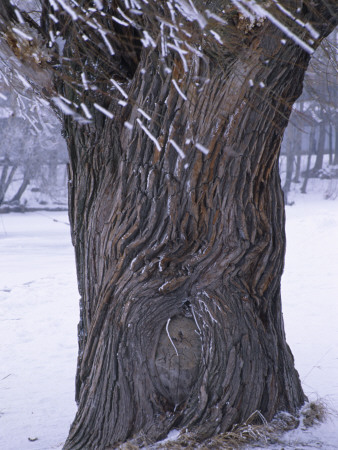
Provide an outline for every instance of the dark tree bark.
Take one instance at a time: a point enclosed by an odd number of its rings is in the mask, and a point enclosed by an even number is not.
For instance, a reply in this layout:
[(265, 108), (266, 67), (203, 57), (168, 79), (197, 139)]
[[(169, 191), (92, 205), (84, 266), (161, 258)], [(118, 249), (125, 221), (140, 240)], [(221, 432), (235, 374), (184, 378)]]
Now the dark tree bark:
[[(280, 186), (277, 161), (282, 131), (286, 124), (277, 101), (257, 102), (262, 93), (249, 88), (249, 79), (237, 76), (244, 60), (228, 76), (209, 60), (194, 68), (181, 85), (181, 90), (188, 93), (188, 102), (182, 99), (171, 82), (172, 74), (164, 75), (154, 53), (141, 62), (148, 76), (139, 75), (128, 92), (147, 113), (152, 112), (151, 132), (160, 138), (163, 151), (158, 152), (146, 134), (136, 126), (130, 131), (117, 119), (104, 133), (72, 123), (68, 124), (71, 171), (70, 209), (81, 297), (80, 349), (77, 382), (78, 413), (65, 448), (100, 448), (132, 437), (142, 431), (151, 441), (164, 437), (173, 426), (194, 429), (202, 438), (228, 429), (235, 423), (241, 423), (257, 408), (269, 419), (279, 410), (295, 411), (305, 400), (284, 335), (280, 301), (280, 278), (282, 273), (285, 247), (283, 195)], [(279, 64), (277, 77), (287, 77), (290, 81), (282, 86), (273, 75), (267, 88), (273, 98), (293, 98), (299, 95), (302, 73), (296, 69), (296, 80), (281, 69)], [(211, 80), (200, 94), (192, 79), (196, 73)], [(185, 142), (195, 139), (211, 150), (207, 157)], [(187, 158), (183, 161), (167, 142), (172, 139), (186, 151)], [(293, 67), (305, 67), (307, 56), (297, 50)], [(177, 81), (184, 76), (179, 61), (174, 59), (172, 68)], [(136, 108), (125, 113), (125, 119), (133, 123), (136, 112)], [(250, 72), (261, 67), (256, 58), (250, 65)], [(190, 342), (194, 331), (199, 335), (199, 340)], [(176, 323), (172, 331), (169, 319)], [(177, 346), (178, 356), (169, 335)], [(271, 118), (278, 126), (270, 126)]]
[[(143, 433), (151, 442), (163, 438), (172, 427), (189, 428), (202, 438), (224, 431), (243, 421), (255, 410), (260, 410), (269, 421), (278, 410), (295, 412), (305, 399), (290, 351), (285, 340), (280, 298), (280, 283), (285, 252), (284, 207), (277, 163), (281, 139), (292, 104), (299, 95), (309, 56), (292, 43), (281, 45), (282, 34), (267, 23), (260, 35), (245, 46), (227, 68), (211, 57), (191, 61), (189, 72), (185, 74), (179, 57), (172, 60), (169, 74), (165, 72), (157, 51), (143, 51), (131, 84), (123, 86), (137, 106), (126, 108), (121, 116), (115, 102), (108, 107), (116, 118), (113, 123), (82, 127), (69, 120), (67, 125), (71, 162), (70, 208), (81, 298), (80, 346), (77, 385), (78, 409), (65, 449), (101, 448)], [(162, 150), (158, 152), (146, 133), (135, 122), (138, 106), (152, 117), (147, 129), (159, 140)], [(188, 158), (181, 160), (170, 143), (171, 138), (183, 149)], [(201, 143), (210, 150), (207, 157), (193, 148), (192, 143)], [(187, 98), (186, 102), (172, 84), (173, 79)], [(125, 120), (134, 125), (132, 131), (122, 125)], [(210, 83), (198, 85), (196, 78)]]
[[(63, 96), (73, 101), (88, 101), (88, 94), (74, 89), (67, 80), (85, 70), (88, 79), (94, 76), (101, 91), (108, 91), (107, 82), (99, 79), (103, 73), (113, 75), (127, 94), (127, 100), (115, 88), (112, 99), (97, 93), (97, 100), (114, 116), (112, 120), (91, 107), (92, 122), (84, 125), (67, 115), (64, 119), (70, 157), (70, 216), (80, 295), (79, 353), (76, 383), (76, 394), (79, 407), (64, 449), (104, 449), (142, 434), (146, 442), (162, 439), (172, 427), (186, 428), (203, 438), (228, 430), (236, 423), (242, 423), (257, 409), (269, 420), (280, 410), (295, 412), (305, 400), (291, 352), (286, 342), (281, 309), (280, 281), (284, 263), (285, 244), (283, 195), (278, 170), (278, 158), (281, 140), (293, 104), (300, 94), (310, 56), (269, 22), (253, 27), (232, 10), (227, 18), (229, 24), (216, 30), (229, 47), (220, 45), (194, 23), (190, 25), (190, 45), (203, 50), (203, 57), (174, 51), (163, 60), (159, 41), (153, 46), (141, 47), (137, 31), (106, 22), (113, 31), (114, 56), (97, 59), (96, 42), (89, 29), (91, 56), (79, 36), (79, 21), (63, 20), (63, 31), (66, 41), (62, 66), (63, 81), (58, 81), (57, 88)], [(304, 18), (309, 21), (314, 19), (321, 38), (334, 26), (333, 3), (317, 2), (314, 9), (304, 8)], [(142, 19), (155, 40), (160, 34), (160, 26), (153, 11)], [(228, 2), (205, 2), (217, 14)], [(54, 26), (48, 23), (48, 1), (42, 15), (45, 31)], [(170, 15), (161, 2), (154, 3), (159, 15)], [(113, 1), (107, 18), (124, 2)], [(90, 58), (96, 61), (96, 74), (91, 73)], [(177, 146), (185, 152), (185, 160), (178, 155)], [(125, 100), (129, 103), (122, 108), (118, 100)]]

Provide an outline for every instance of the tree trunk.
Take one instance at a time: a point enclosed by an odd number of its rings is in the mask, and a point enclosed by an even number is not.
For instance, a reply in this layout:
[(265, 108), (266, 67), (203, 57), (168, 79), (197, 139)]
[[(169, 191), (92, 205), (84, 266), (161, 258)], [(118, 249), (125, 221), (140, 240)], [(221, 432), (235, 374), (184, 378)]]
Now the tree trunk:
[(296, 142), (295, 138), (296, 134), (296, 127), (292, 126), (289, 130), (287, 138), (288, 138), (287, 142), (286, 163), (286, 170), (285, 179), (283, 187), (284, 197), (285, 204), (288, 204), (288, 195), (291, 187), (293, 171), (294, 171), (295, 150), (296, 146)]
[[(254, 410), (260, 410), (269, 421), (279, 409), (294, 412), (305, 400), (291, 353), (286, 343), (281, 309), (280, 286), (285, 251), (284, 206), (278, 168), (280, 144), (293, 101), (300, 95), (303, 77), (309, 57), (293, 44), (281, 45), (281, 34), (271, 42), (272, 27), (267, 24), (261, 38), (225, 71), (212, 58), (192, 59), (189, 72), (185, 73), (179, 57), (172, 60), (170, 70), (164, 70), (157, 52), (144, 50), (132, 83), (123, 87), (136, 106), (125, 106), (123, 113), (115, 100), (109, 107), (115, 121), (96, 115), (94, 125), (82, 126), (68, 118), (66, 124), (70, 154), (70, 213), (81, 297), (81, 320), (79, 326), (79, 353), (76, 394), (79, 407), (65, 449), (104, 448), (142, 433), (147, 441), (162, 439), (172, 427), (188, 428), (202, 438), (230, 429), (234, 424), (243, 422)], [(157, 138), (163, 151), (158, 151), (138, 120)], [(173, 141), (186, 153), (185, 160), (178, 155)], [(145, 121), (138, 108), (150, 115), (152, 120)], [(207, 156), (195, 146), (209, 149)], [(133, 125), (132, 129), (123, 126), (125, 121)], [(211, 80), (199, 86), (197, 80)]]
[(336, 128), (335, 133), (335, 147), (334, 160), (333, 164), (336, 165), (338, 165), (338, 128)]
[(20, 202), (20, 200), (23, 194), (28, 186), (30, 182), (30, 179), (25, 176), (24, 177), (20, 186), (18, 190), (14, 196), (10, 201), (10, 203)]
[(4, 199), (6, 191), (6, 184), (9, 166), (9, 165), (6, 160), (3, 165), (0, 180), (0, 205), (1, 205)]
[(300, 179), (301, 167), (302, 154), (301, 153), (299, 149), (299, 153), (296, 156), (296, 157), (295, 175), (292, 181), (294, 183), (300, 183)]
[(301, 119), (303, 114), (304, 108), (304, 103), (300, 101), (300, 112), (297, 116), (296, 123), (297, 130), (295, 130), (295, 134), (294, 153), (296, 162), (295, 165), (295, 174), (292, 180), (292, 182), (296, 183), (300, 183), (301, 162), (302, 154), (302, 134), (303, 134), (300, 128), (302, 123)]
[(3, 203), (6, 193), (13, 179), (15, 173), (17, 169), (17, 168), (16, 164), (11, 166), (11, 170), (9, 172), (10, 162), (6, 160), (5, 161), (3, 165), (0, 180), (0, 205)]
[(301, 189), (301, 193), (306, 194), (306, 192), (308, 180), (310, 176), (311, 170), (310, 171), (312, 154), (315, 153), (316, 147), (315, 131), (315, 127), (311, 127), (310, 135), (309, 140), (309, 147), (307, 159), (307, 164), (306, 169), (304, 173), (304, 177), (303, 182)]
[[(93, 118), (89, 124), (80, 124), (78, 112), (64, 119), (70, 157), (70, 218), (77, 265), (81, 312), (76, 394), (79, 407), (64, 449), (106, 449), (138, 435), (146, 443), (161, 439), (174, 427), (189, 429), (201, 439), (230, 429), (259, 409), (269, 421), (279, 409), (295, 412), (305, 400), (291, 352), (286, 343), (281, 309), (280, 286), (285, 254), (284, 205), (278, 169), (280, 143), (294, 102), (301, 93), (304, 75), (310, 56), (266, 19), (251, 21), (241, 16), (230, 2), (195, 2), (206, 14), (199, 14), (191, 2), (143, 2), (133, 22), (116, 21), (115, 13), (125, 20), (131, 20), (123, 11), (130, 2), (102, 2), (103, 12), (83, 9), (94, 3), (83, 0), (77, 12), (62, 2), (53, 8), (49, 1), (43, 1), (42, 33), (65, 39), (63, 55), (55, 72), (56, 88), (69, 105), (87, 106)], [(336, 24), (334, 1), (317, 1), (294, 11), (305, 23), (314, 23), (319, 37), (310, 40), (315, 48)], [(296, 27), (303, 43), (310, 41), (308, 32), (287, 15), (283, 19), (288, 27)], [(6, 44), (22, 58), (30, 59), (21, 52), (12, 33)], [(44, 96), (50, 92), (48, 77), (35, 85), (36, 89), (45, 81)], [(9, 7), (9, 0), (0, 3), (0, 17)], [(284, 13), (271, 3), (272, 16)], [(92, 93), (86, 85), (92, 81), (96, 86)], [(33, 70), (27, 70), (25, 76), (34, 76)], [(282, 2), (292, 9), (292, 2)]]
[(333, 131), (334, 131), (333, 127), (331, 123), (329, 123), (328, 130), (329, 149), (329, 165), (332, 165), (333, 161), (334, 150), (333, 145)]
[(317, 149), (316, 154), (316, 158), (314, 166), (311, 170), (311, 174), (315, 177), (318, 177), (321, 170), (322, 170), (323, 166), (324, 157), (325, 149), (325, 140), (326, 130), (325, 123), (324, 121), (320, 123), (319, 129), (319, 133)]

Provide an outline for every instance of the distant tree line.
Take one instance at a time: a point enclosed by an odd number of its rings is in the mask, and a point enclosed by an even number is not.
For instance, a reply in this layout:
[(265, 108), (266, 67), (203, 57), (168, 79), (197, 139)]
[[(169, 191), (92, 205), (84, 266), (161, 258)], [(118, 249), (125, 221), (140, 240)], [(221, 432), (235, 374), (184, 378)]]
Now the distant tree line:
[(66, 171), (67, 153), (65, 142), (61, 134), (61, 125), (53, 113), (44, 105), (30, 102), (29, 98), (17, 93), (6, 85), (6, 81), (3, 77), (0, 81), (0, 185), (0, 206), (5, 203), (9, 206), (14, 206), (21, 203), (23, 194), (29, 189), (34, 192), (41, 192), (53, 201), (57, 201), (60, 196), (60, 188), (64, 195), (67, 179)]
[(283, 182), (283, 188), (286, 198), (292, 187), (292, 183), (301, 183), (300, 192), (306, 193), (309, 178), (324, 178), (329, 179), (338, 178), (338, 119), (337, 102), (338, 98), (337, 85), (338, 62), (337, 55), (338, 34), (336, 30), (329, 37), (318, 49), (305, 76), (304, 88), (303, 93), (296, 103), (282, 143), (280, 163)]

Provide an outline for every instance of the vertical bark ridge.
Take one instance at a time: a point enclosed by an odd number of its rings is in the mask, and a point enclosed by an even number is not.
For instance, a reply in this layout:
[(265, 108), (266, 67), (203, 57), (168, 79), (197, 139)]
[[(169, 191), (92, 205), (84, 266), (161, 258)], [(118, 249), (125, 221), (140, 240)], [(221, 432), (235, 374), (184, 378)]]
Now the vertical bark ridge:
[[(308, 58), (291, 43), (287, 49), (289, 66), (281, 64), (285, 50), (280, 43), (274, 50), (275, 58), (268, 66), (262, 62), (265, 49), (263, 43), (258, 52), (247, 52), (233, 64), (229, 74), (207, 57), (202, 61), (192, 58), (190, 70), (186, 74), (179, 59), (171, 59), (171, 73), (164, 71), (156, 49), (143, 51), (139, 68), (128, 88), (134, 103), (126, 108), (109, 133), (93, 138), (94, 146), (89, 151), (96, 162), (81, 175), (72, 167), (73, 190), (80, 193), (73, 196), (73, 215), (74, 241), (84, 263), (79, 272), (83, 306), (77, 387), (79, 409), (65, 448), (100, 448), (135, 436), (141, 432), (150, 441), (164, 437), (172, 426), (187, 427), (202, 438), (224, 431), (245, 420), (257, 408), (270, 420), (279, 408), (294, 411), (304, 400), (297, 373), (294, 369), (292, 356), (285, 342), (280, 302), (280, 285), (285, 247), (283, 200), (279, 179), (277, 161), (282, 132), (286, 125), (292, 102), (301, 93), (295, 80), (303, 75)], [(160, 153), (135, 119), (140, 119), (163, 147)], [(182, 343), (190, 327), (199, 338), (199, 345), (190, 339), (190, 347)], [(174, 140), (186, 154), (185, 160), (180, 158), (169, 140)], [(184, 396), (180, 383), (180, 370), (187, 370), (182, 380), (189, 388)], [(118, 166), (114, 166), (114, 156), (106, 163), (108, 154), (121, 154)], [(198, 143), (210, 150), (206, 156), (196, 148)], [(150, 122), (139, 113), (139, 107), (152, 117)], [(170, 333), (175, 337), (180, 353), (175, 351)], [(131, 130), (123, 126), (125, 119), (134, 126)], [(281, 87), (281, 76), (291, 79)], [(87, 434), (94, 421), (96, 433)], [(185, 366), (185, 354), (194, 362)], [(78, 155), (85, 167), (85, 152)], [(261, 76), (266, 90), (257, 85)], [(111, 105), (112, 112), (116, 114), (120, 107)], [(177, 91), (174, 79), (187, 100)], [(250, 87), (249, 79), (255, 79), (255, 87)], [(210, 78), (210, 83), (197, 83)], [(278, 122), (280, 128), (270, 126)]]
[[(78, 411), (64, 449), (103, 449), (143, 433), (145, 443), (158, 440), (175, 426), (188, 428), (202, 438), (226, 430), (243, 421), (257, 408), (269, 420), (280, 408), (294, 412), (305, 399), (285, 338), (280, 297), (280, 285), (285, 247), (283, 195), (280, 186), (277, 163), (280, 143), (293, 103), (299, 95), (309, 56), (266, 20), (261, 23), (247, 21), (227, 2), (206, 2), (209, 8), (226, 19), (217, 29), (225, 45), (217, 44), (208, 26), (185, 12), (176, 11), (179, 21), (165, 36), (161, 36), (161, 17), (170, 18), (170, 3), (145, 1), (133, 27), (114, 22), (112, 15), (128, 8), (123, 0), (103, 2), (103, 11), (88, 10), (91, 19), (100, 19), (114, 45), (102, 45), (102, 30), (74, 17), (65, 6), (57, 7), (43, 0), (41, 35), (59, 36), (66, 41), (56, 76), (55, 90), (71, 102), (96, 99), (115, 115), (112, 121), (93, 109), (93, 124), (81, 125), (68, 116), (64, 120), (70, 155), (70, 216), (76, 256), (81, 306), (77, 384)], [(330, 0), (315, 0), (301, 5), (296, 15), (316, 28), (319, 36), (313, 40), (314, 48), (337, 22), (336, 8)], [(51, 67), (45, 70), (21, 53), (20, 71), (47, 91), (52, 92)], [(204, 56), (192, 50), (186, 57), (172, 45), (169, 56), (162, 55), (161, 45), (174, 29), (180, 46), (201, 47)], [(16, 20), (13, 6), (5, 0), (0, 5), (0, 26), (6, 38)], [(80, 72), (94, 78), (100, 88), (91, 96), (81, 84)], [(128, 105), (124, 107), (119, 102), (120, 92), (108, 84), (113, 75), (128, 94)], [(310, 39), (307, 27), (297, 28), (300, 23), (286, 16), (283, 23), (296, 28), (300, 38)], [(151, 34), (155, 46), (142, 47), (141, 35)], [(6, 40), (5, 54), (16, 54), (15, 43)], [(91, 53), (80, 36), (82, 32), (88, 32)], [(277, 6), (272, 4), (266, 7), (278, 17)], [(182, 160), (177, 152), (177, 145), (185, 152)], [(296, 7), (290, 2), (282, 2), (292, 11)], [(79, 3), (86, 8), (93, 4), (86, 0)]]

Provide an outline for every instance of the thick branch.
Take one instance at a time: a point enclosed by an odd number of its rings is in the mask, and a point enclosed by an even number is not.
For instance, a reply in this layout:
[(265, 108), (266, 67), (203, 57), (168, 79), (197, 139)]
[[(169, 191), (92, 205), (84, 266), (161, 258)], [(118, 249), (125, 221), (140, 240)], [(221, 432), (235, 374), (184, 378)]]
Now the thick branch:
[(51, 63), (51, 53), (44, 38), (40, 28), (27, 14), (19, 12), (25, 23), (21, 23), (14, 11), (14, 7), (10, 4), (9, 0), (4, 0), (0, 6), (0, 57), (9, 70), (13, 75), (13, 79), (19, 81), (24, 85), (24, 90), (30, 85), (37, 94), (46, 97), (52, 96), (54, 91), (53, 82), (53, 69)]

